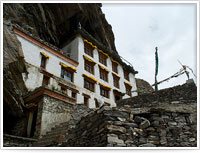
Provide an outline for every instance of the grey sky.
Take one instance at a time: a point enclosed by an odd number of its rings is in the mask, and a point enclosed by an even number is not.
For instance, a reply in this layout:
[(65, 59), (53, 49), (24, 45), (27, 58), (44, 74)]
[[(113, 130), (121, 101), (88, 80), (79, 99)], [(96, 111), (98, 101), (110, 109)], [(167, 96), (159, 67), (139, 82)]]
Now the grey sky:
[[(137, 78), (141, 78), (147, 81), (151, 84), (155, 83), (154, 82), (155, 64), (155, 47), (158, 46), (159, 64), (158, 81), (162, 80), (170, 76), (179, 71), (181, 67), (177, 60), (179, 60), (184, 64), (188, 66), (194, 70), (196, 75), (196, 55), (197, 51), (196, 46), (196, 4), (138, 4), (134, 3), (130, 4), (112, 4), (104, 3), (102, 9), (105, 14), (107, 20), (112, 26), (115, 37), (115, 43), (118, 53), (123, 57), (132, 63), (135, 69), (140, 72), (136, 76)], [(187, 78), (185, 74), (184, 75), (174, 78), (167, 82), (163, 83), (159, 85), (159, 89), (170, 87), (176, 85), (185, 83)], [(190, 76), (196, 80), (190, 72)]]

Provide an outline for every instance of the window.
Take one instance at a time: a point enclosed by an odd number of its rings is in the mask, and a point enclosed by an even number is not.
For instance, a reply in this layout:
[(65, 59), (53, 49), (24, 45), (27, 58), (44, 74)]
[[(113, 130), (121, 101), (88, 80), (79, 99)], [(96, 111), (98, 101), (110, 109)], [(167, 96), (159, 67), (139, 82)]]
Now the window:
[(119, 81), (120, 77), (116, 76), (118, 75), (113, 74), (113, 83), (116, 88), (119, 88)]
[(62, 92), (63, 91), (67, 90), (68, 89), (62, 86), (61, 87)]
[(108, 89), (101, 87), (100, 88), (100, 95), (105, 97), (108, 98), (109, 98), (109, 89)]
[(68, 95), (68, 93), (67, 88), (61, 86), (61, 90), (63, 94)]
[(112, 62), (112, 70), (116, 73), (118, 73), (118, 64), (116, 62)]
[(43, 52), (40, 52), (41, 56), (41, 62), (40, 67), (44, 69), (46, 68), (46, 63), (48, 58), (49, 58), (51, 57), (47, 55)]
[(94, 92), (94, 85), (96, 84), (88, 79), (84, 78), (84, 88), (85, 88), (93, 92)]
[(90, 98), (84, 97), (84, 104), (87, 108), (88, 107), (88, 103), (89, 99)]
[(100, 74), (100, 78), (105, 81), (108, 82), (108, 72), (107, 71), (102, 69), (103, 68), (99, 68)]
[(124, 78), (129, 81), (129, 71), (128, 73), (125, 69), (124, 71)]
[(72, 92), (72, 97), (76, 99), (76, 93), (74, 92)]
[(99, 62), (105, 65), (106, 67), (107, 65), (107, 56), (100, 52), (99, 53)]
[(93, 57), (93, 50), (94, 48), (90, 45), (88, 43), (84, 42), (84, 52), (88, 55), (92, 57)]
[(46, 62), (47, 58), (44, 57), (46, 56), (42, 56), (41, 60), (41, 64), (40, 67), (45, 69), (46, 67)]
[(43, 76), (43, 80), (42, 84), (43, 86), (47, 86), (49, 83), (49, 79), (51, 79), (47, 76), (45, 75)]
[(131, 91), (132, 87), (126, 84), (125, 83), (126, 90), (126, 94), (130, 96), (132, 96), (132, 92)]
[(99, 104), (96, 98), (95, 101), (96, 108), (100, 107), (99, 106)]
[(86, 94), (82, 93), (84, 94), (82, 94), (84, 98), (84, 105), (87, 107), (89, 107), (89, 100), (90, 96)]
[(61, 77), (65, 79), (66, 80), (73, 82), (73, 73), (75, 73), (71, 71), (62, 67), (61, 68)]
[(85, 60), (84, 66), (85, 70), (91, 73), (92, 74), (94, 74), (94, 63), (90, 62), (85, 59), (84, 62)]

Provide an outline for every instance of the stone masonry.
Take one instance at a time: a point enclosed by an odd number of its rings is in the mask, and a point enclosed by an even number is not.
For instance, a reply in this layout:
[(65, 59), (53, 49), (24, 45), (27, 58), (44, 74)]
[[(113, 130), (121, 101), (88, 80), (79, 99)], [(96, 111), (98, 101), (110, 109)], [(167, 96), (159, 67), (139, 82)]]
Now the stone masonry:
[(120, 101), (118, 107), (112, 108), (104, 106), (85, 117), (79, 122), (76, 128), (72, 129), (66, 137), (68, 139), (60, 146), (77, 147), (197, 147), (197, 134), (196, 105), (197, 95), (196, 86), (192, 83), (179, 86), (158, 91), (152, 93)]

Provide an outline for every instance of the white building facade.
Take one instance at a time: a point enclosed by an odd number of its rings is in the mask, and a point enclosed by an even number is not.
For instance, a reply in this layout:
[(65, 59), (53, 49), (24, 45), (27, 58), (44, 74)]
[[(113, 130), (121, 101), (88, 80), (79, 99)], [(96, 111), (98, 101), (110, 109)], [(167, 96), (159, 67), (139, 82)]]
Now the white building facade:
[[(79, 34), (75, 36), (73, 40), (71, 41), (60, 50), (58, 50), (43, 43), (19, 29), (15, 28), (14, 30), (17, 35), (18, 40), (21, 42), (22, 48), (24, 55), (25, 60), (27, 64), (27, 69), (28, 73), (23, 73), (23, 78), (26, 86), (29, 91), (33, 91), (41, 86), (45, 85), (49, 87), (50, 89), (60, 91), (64, 94), (66, 94), (70, 97), (75, 98), (76, 104), (84, 104), (90, 108), (94, 108), (99, 107), (100, 103), (104, 102), (108, 104), (112, 107), (116, 106), (116, 101), (122, 99), (137, 96), (136, 87), (135, 75), (134, 71), (127, 70), (126, 67), (122, 66), (121, 61), (118, 61), (113, 57), (104, 51), (100, 49), (92, 42), (83, 37)], [(68, 84), (62, 83), (62, 80)], [(61, 79), (61, 82), (57, 81)]]

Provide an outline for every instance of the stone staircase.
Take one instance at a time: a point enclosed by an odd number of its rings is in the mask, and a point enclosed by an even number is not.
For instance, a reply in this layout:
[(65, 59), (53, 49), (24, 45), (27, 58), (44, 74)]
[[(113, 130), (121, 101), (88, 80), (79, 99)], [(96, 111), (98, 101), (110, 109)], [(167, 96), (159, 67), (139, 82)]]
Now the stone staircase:
[(39, 138), (37, 142), (34, 142), (32, 146), (35, 147), (49, 147), (60, 146), (58, 145), (65, 141), (66, 141), (66, 135), (68, 135), (69, 130), (70, 130), (76, 127), (77, 123), (81, 120), (81, 118), (94, 111), (93, 109), (89, 109), (89, 108), (83, 105), (75, 105), (73, 109), (74, 113), (71, 114), (71, 119), (69, 121), (61, 123), (52, 127), (50, 131), (45, 134), (47, 135), (44, 135), (40, 138)]
[(32, 146), (35, 147), (46, 147), (57, 146), (62, 143), (62, 142), (66, 140), (66, 135), (67, 135), (69, 130), (75, 127), (75, 123), (70, 123), (70, 121), (68, 122), (64, 122), (51, 128), (51, 131), (47, 132), (46, 135), (42, 136), (37, 142), (34, 142)]

